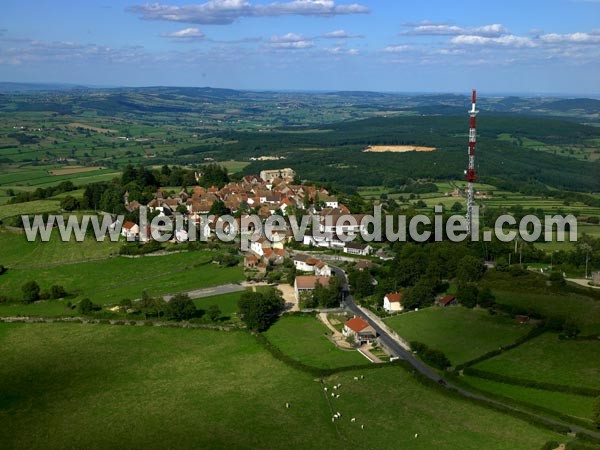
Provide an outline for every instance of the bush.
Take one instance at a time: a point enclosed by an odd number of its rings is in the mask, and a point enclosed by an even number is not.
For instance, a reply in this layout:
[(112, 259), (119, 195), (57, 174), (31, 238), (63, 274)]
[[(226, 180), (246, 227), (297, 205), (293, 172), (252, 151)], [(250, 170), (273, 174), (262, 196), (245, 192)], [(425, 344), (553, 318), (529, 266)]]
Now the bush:
[(67, 293), (63, 286), (58, 285), (54, 285), (50, 287), (49, 297), (52, 299), (58, 299), (63, 298), (67, 296)]
[(7, 268), (2, 265), (0, 265), (0, 275), (4, 274), (7, 270)]
[(451, 367), (451, 362), (442, 351), (435, 349), (431, 349), (425, 344), (415, 341), (410, 343), (411, 347), (419, 356), (423, 361), (432, 366), (439, 369), (444, 370), (449, 367)]
[(166, 305), (166, 314), (168, 318), (178, 321), (191, 319), (197, 315), (198, 311), (195, 305), (191, 299), (187, 294), (176, 294)]
[(78, 312), (83, 315), (89, 315), (95, 311), (97, 311), (101, 309), (101, 307), (95, 304), (88, 298), (83, 298), (80, 302), (78, 306)]
[(23, 303), (32, 303), (40, 298), (40, 286), (34, 281), (29, 281), (22, 285)]

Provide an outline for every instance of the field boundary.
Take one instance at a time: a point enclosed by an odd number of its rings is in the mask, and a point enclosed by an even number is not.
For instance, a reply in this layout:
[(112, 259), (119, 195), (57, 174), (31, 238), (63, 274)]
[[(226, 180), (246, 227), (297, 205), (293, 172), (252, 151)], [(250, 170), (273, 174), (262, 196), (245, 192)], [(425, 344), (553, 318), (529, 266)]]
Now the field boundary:
[(542, 382), (504, 375), (495, 373), (473, 368), (464, 368), (463, 374), (502, 383), (507, 384), (542, 390), (552, 391), (591, 397), (595, 397), (600, 396), (600, 389), (573, 386)]

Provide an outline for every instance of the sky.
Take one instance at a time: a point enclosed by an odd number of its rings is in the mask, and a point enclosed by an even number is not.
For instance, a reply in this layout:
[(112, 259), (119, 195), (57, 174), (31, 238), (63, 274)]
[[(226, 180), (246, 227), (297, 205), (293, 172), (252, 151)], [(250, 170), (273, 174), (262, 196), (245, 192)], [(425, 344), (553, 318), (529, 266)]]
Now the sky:
[(114, 0), (49, 1), (3, 0), (0, 4), (0, 81), (69, 83), (100, 86), (206, 86), (240, 89), (275, 90), (360, 90), (394, 92), (467, 92), (475, 86), (482, 95), (508, 94), (600, 96), (600, 0), (504, 0), (500, 1), (440, 0), (187, 0), (161, 0), (154, 2)]

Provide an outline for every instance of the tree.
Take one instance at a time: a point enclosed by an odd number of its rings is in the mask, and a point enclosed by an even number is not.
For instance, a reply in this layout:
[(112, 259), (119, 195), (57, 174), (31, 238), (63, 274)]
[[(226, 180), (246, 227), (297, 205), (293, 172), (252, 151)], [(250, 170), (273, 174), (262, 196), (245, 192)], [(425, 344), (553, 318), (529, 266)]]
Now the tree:
[(210, 319), (212, 322), (216, 322), (221, 316), (221, 311), (217, 304), (212, 304), (208, 307), (207, 312), (207, 314)]
[(80, 301), (80, 302), (78, 306), (78, 312), (83, 315), (88, 315), (95, 311), (100, 309), (100, 307), (99, 306), (94, 304), (89, 298), (85, 298)]
[(39, 299), (40, 295), (40, 287), (37, 282), (33, 281), (29, 281), (22, 285), (23, 303), (31, 303)]
[(456, 275), (460, 283), (461, 282), (474, 282), (480, 279), (484, 272), (484, 267), (481, 261), (481, 259), (470, 255), (465, 256), (459, 261)]
[(469, 283), (459, 285), (456, 296), (459, 302), (464, 306), (468, 308), (473, 308), (477, 305), (478, 299), (478, 289), (476, 285)]
[(69, 195), (62, 199), (60, 203), (61, 208), (65, 210), (66, 211), (72, 211), (78, 209), (80, 206), (80, 202), (74, 197)]
[(189, 320), (197, 314), (197, 310), (195, 305), (191, 299), (187, 294), (178, 294), (173, 297), (169, 301), (166, 306), (166, 314), (168, 318), (178, 321), (185, 320)]
[(52, 285), (50, 289), (50, 298), (53, 299), (59, 299), (64, 297), (68, 294), (67, 293), (63, 286), (59, 285)]
[(226, 215), (231, 213), (230, 209), (226, 207), (225, 203), (221, 200), (218, 200), (214, 201), (209, 211), (209, 214), (212, 215), (221, 216)]
[(565, 286), (566, 282), (561, 272), (559, 271), (554, 271), (550, 273), (549, 278), (550, 281), (553, 286)]
[(485, 287), (478, 292), (477, 303), (480, 307), (485, 308), (489, 308), (495, 306), (495, 297), (489, 287)]
[(250, 330), (262, 332), (269, 328), (270, 325), (277, 319), (285, 304), (280, 292), (272, 288), (262, 292), (255, 292), (249, 291), (243, 293), (238, 302), (241, 318)]

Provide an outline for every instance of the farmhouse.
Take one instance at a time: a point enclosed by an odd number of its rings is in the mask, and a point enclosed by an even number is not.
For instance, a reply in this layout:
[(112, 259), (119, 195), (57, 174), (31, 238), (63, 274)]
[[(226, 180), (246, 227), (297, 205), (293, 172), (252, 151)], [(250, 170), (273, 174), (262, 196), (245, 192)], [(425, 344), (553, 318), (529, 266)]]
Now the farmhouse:
[(402, 303), (403, 293), (399, 292), (394, 293), (389, 293), (384, 296), (383, 303), (383, 307), (385, 311), (389, 313), (403, 311), (404, 307)]
[(342, 332), (343, 336), (355, 338), (354, 339), (357, 344), (369, 343), (377, 338), (377, 334), (374, 328), (367, 322), (363, 319), (359, 317), (355, 317), (347, 321), (344, 325)]
[(300, 295), (305, 292), (312, 292), (315, 288), (317, 282), (323, 286), (328, 288), (329, 284), (330, 277), (324, 276), (298, 276), (295, 278), (294, 287), (296, 300), (300, 300)]
[(448, 294), (441, 298), (438, 302), (439, 306), (444, 307), (450, 306), (452, 305), (456, 305), (456, 298), (452, 295)]
[(371, 253), (373, 249), (370, 245), (350, 242), (346, 242), (344, 248), (344, 253), (352, 254), (356, 255), (367, 256)]

